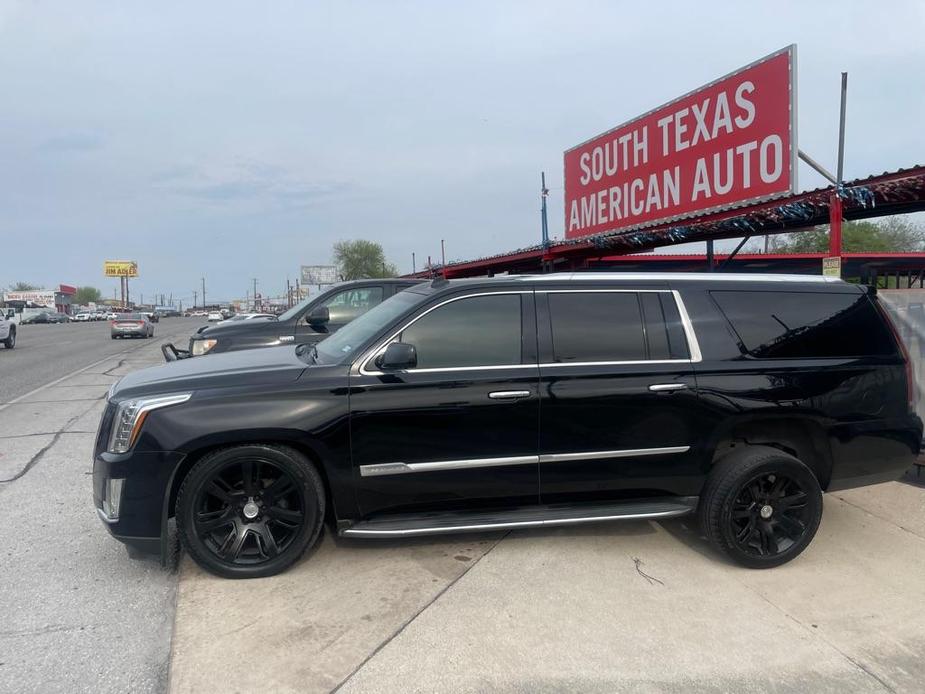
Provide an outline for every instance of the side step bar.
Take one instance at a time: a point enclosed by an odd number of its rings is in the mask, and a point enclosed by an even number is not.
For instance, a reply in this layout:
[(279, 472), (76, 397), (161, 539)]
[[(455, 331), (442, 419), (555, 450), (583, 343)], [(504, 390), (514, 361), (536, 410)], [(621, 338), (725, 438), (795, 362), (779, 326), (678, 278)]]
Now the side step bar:
[(545, 505), (492, 512), (452, 512), (381, 516), (368, 519), (339, 530), (341, 536), (373, 538), (403, 537), (438, 534), (487, 531), (506, 528), (545, 527), (620, 520), (653, 519), (671, 518), (688, 514), (696, 509), (698, 497), (666, 497), (634, 501), (575, 505)]

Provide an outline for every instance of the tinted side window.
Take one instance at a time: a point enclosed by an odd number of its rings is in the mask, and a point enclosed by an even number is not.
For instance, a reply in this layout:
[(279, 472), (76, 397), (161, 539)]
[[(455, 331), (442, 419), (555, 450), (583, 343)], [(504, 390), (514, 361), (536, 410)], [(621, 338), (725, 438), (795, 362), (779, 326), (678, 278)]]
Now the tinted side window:
[(725, 291), (712, 291), (711, 295), (738, 335), (746, 352), (757, 358), (824, 358), (895, 354), (895, 345), (887, 328), (866, 295), (857, 294), (806, 292)]
[(329, 309), (331, 323), (348, 323), (383, 301), (383, 288), (379, 286), (348, 289), (336, 294), (323, 304)]
[(512, 294), (475, 297), (457, 300), (435, 309), (426, 314), (403, 331), (399, 340), (416, 346), (418, 359), (418, 368), (438, 368), (509, 365), (522, 363), (521, 295)]
[(551, 320), (553, 347), (553, 361), (562, 363), (579, 362), (645, 360), (647, 356), (643, 322), (638, 295), (634, 292), (579, 292), (575, 293), (548, 293), (548, 298)]

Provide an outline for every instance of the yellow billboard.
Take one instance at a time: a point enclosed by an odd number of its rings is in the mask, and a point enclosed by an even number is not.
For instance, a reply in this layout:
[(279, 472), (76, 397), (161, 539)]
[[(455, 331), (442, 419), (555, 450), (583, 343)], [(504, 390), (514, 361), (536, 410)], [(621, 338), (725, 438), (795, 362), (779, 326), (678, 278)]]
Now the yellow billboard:
[(104, 275), (107, 277), (129, 277), (133, 278), (138, 276), (138, 266), (136, 261), (108, 260), (104, 262)]

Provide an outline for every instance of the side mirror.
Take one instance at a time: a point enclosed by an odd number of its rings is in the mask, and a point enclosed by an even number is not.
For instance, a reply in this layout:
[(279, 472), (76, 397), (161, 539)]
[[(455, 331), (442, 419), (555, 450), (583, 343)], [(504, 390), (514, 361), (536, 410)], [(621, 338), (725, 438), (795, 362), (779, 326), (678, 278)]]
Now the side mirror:
[(413, 368), (417, 366), (417, 360), (416, 347), (412, 344), (395, 342), (388, 345), (387, 349), (376, 361), (378, 367), (384, 370), (397, 370)]
[(330, 319), (330, 313), (328, 307), (323, 306), (312, 309), (307, 318), (307, 323), (313, 327), (321, 327), (328, 323)]

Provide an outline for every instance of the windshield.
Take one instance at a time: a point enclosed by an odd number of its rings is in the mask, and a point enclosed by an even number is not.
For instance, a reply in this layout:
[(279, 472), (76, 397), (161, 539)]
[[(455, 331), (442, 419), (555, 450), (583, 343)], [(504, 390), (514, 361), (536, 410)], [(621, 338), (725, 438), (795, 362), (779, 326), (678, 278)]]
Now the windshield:
[(318, 363), (330, 364), (341, 363), (349, 359), (373, 337), (397, 318), (402, 315), (415, 305), (427, 299), (428, 295), (404, 290), (360, 316), (317, 345), (316, 358)]

